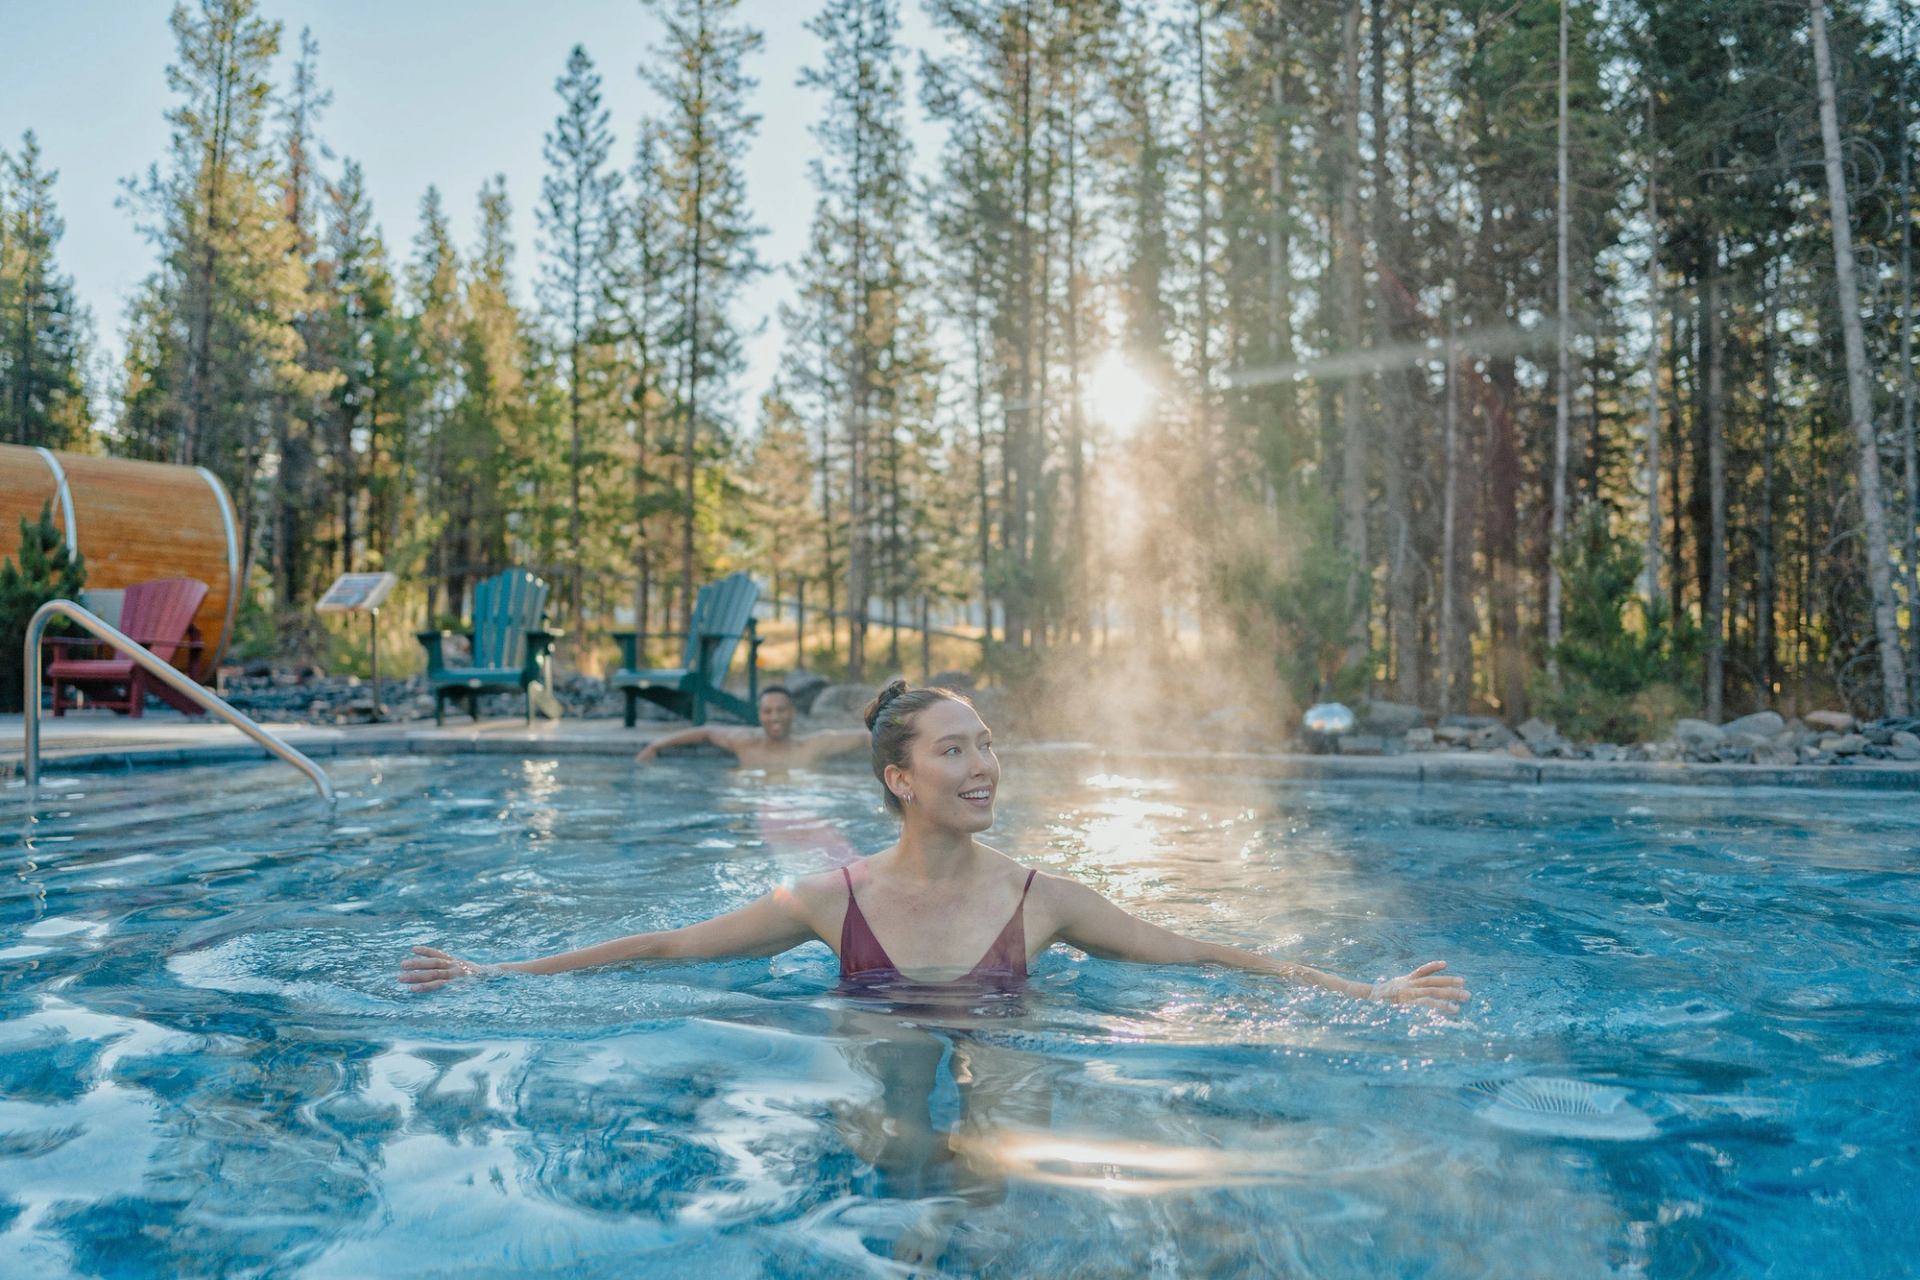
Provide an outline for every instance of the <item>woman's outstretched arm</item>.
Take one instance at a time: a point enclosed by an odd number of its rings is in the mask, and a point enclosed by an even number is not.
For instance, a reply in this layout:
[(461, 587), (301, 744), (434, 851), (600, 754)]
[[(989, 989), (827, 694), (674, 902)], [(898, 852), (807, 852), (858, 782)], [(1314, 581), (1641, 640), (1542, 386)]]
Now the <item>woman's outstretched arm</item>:
[(1407, 975), (1374, 983), (1360, 982), (1235, 947), (1199, 941), (1135, 917), (1091, 888), (1063, 878), (1051, 878), (1050, 888), (1060, 914), (1056, 938), (1100, 958), (1159, 964), (1215, 964), (1310, 983), (1350, 997), (1414, 1004), (1455, 1012), (1470, 995), (1460, 977), (1439, 976), (1445, 962), (1428, 962)]
[(489, 964), (471, 962), (430, 947), (416, 946), (402, 963), (398, 981), (420, 993), (462, 978), (512, 972), (551, 974), (582, 968), (642, 960), (674, 960), (772, 956), (817, 937), (795, 892), (784, 886), (735, 911), (677, 929), (637, 934), (575, 950), (528, 960)]

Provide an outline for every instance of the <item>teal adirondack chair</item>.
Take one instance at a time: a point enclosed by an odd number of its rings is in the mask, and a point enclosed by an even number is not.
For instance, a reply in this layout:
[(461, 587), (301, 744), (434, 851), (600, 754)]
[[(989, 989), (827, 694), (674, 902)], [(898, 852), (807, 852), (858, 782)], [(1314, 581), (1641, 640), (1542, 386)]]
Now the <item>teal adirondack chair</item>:
[[(737, 573), (700, 588), (678, 667), (655, 669), (638, 669), (638, 632), (613, 633), (622, 648), (623, 663), (610, 682), (625, 695), (625, 726), (635, 726), (638, 699), (643, 698), (697, 724), (705, 724), (709, 707), (722, 708), (749, 724), (758, 725), (758, 650), (761, 643), (752, 614), (760, 588), (747, 574)], [(748, 696), (744, 699), (721, 688), (742, 637), (749, 641)]]
[(536, 708), (550, 719), (560, 719), (561, 708), (551, 691), (550, 658), (553, 645), (564, 633), (544, 628), (548, 583), (524, 569), (510, 569), (475, 585), (471, 637), (472, 651), (469, 665), (454, 667), (443, 665), (442, 645), (447, 632), (428, 630), (416, 633), (428, 654), (427, 680), (434, 693), (436, 722), (443, 724), (446, 699), (464, 697), (471, 715), (477, 721), (480, 692), (522, 690), (526, 697), (526, 719), (530, 725)]

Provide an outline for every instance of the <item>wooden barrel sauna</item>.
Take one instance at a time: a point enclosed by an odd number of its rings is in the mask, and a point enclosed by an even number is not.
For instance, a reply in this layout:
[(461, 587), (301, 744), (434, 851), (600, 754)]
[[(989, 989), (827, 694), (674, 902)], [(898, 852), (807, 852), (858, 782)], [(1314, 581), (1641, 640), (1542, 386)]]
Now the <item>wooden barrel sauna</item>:
[(237, 597), (240, 557), (234, 508), (221, 480), (204, 468), (60, 452), (39, 448), (0, 444), (0, 553), (17, 557), (19, 518), (36, 519), (43, 504), (51, 500), (54, 522), (64, 531), (69, 547), (84, 557), (88, 589), (115, 589), (150, 579), (186, 577), (206, 582), (209, 590), (194, 620), (203, 646), (191, 659), (183, 653), (181, 663), (196, 679), (210, 684), (231, 632)]

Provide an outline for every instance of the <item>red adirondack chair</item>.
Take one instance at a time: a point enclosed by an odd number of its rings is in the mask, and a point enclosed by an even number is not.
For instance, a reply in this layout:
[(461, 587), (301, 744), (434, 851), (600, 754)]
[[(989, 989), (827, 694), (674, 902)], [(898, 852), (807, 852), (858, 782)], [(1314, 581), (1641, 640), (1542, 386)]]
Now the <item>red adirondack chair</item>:
[[(154, 679), (127, 657), (107, 647), (102, 657), (57, 657), (47, 666), (47, 678), (53, 689), (53, 715), (62, 716), (70, 702), (69, 691), (85, 693), (89, 705), (109, 708), (136, 718), (142, 716), (145, 695), (150, 692), (190, 715), (205, 714), (201, 707)], [(180, 651), (200, 648), (192, 620), (209, 588), (200, 580), (180, 578), (141, 582), (126, 588), (119, 629), (168, 663)], [(102, 648), (93, 637), (52, 637), (46, 643), (63, 647), (80, 645)]]

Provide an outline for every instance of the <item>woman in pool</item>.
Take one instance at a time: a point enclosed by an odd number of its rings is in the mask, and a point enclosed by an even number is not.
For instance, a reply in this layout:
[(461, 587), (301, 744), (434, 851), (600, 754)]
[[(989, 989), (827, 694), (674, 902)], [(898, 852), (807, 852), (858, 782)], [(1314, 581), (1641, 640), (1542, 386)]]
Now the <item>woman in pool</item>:
[(1026, 978), (1030, 959), (1059, 941), (1101, 958), (1160, 964), (1213, 964), (1310, 983), (1347, 996), (1456, 1011), (1469, 994), (1460, 978), (1440, 975), (1444, 962), (1427, 962), (1406, 975), (1368, 984), (1230, 946), (1200, 941), (1148, 923), (1070, 879), (1028, 869), (974, 838), (991, 827), (1000, 769), (987, 728), (965, 697), (940, 688), (913, 689), (896, 680), (867, 708), (874, 771), (902, 825), (898, 843), (859, 862), (776, 889), (738, 910), (679, 929), (639, 934), (550, 956), (489, 966), (420, 945), (401, 963), (400, 981), (416, 992), (430, 991), (456, 980), (505, 972), (553, 973), (612, 963), (770, 956), (819, 938), (838, 952), (842, 980), (857, 987), (954, 983), (958, 987), (1017, 985)]

